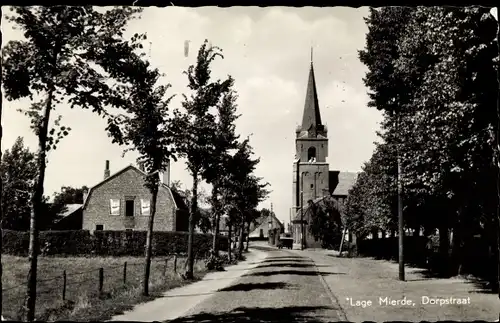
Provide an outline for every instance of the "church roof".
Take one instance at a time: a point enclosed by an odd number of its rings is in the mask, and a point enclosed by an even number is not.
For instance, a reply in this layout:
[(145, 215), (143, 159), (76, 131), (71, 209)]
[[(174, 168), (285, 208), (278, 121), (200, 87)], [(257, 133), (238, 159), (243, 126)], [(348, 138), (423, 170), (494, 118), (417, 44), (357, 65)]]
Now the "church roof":
[(308, 82), (307, 87), (303, 117), (301, 129), (303, 131), (307, 131), (313, 127), (317, 129), (321, 128), (322, 125), (316, 86), (314, 72), (313, 63), (311, 63)]
[(348, 195), (348, 191), (353, 187), (356, 182), (359, 173), (353, 172), (339, 172), (338, 177), (338, 184), (335, 188), (334, 193), (333, 191), (333, 196), (346, 196)]

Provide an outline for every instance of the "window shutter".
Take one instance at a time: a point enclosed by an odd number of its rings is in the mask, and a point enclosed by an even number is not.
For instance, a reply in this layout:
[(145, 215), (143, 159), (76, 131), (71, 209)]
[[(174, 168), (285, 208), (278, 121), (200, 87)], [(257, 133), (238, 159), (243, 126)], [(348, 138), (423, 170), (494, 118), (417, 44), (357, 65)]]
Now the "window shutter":
[(119, 215), (120, 213), (120, 200), (118, 199), (110, 199), (110, 214), (113, 215)]
[(149, 216), (150, 214), (150, 201), (145, 199), (141, 199), (141, 215), (145, 216)]

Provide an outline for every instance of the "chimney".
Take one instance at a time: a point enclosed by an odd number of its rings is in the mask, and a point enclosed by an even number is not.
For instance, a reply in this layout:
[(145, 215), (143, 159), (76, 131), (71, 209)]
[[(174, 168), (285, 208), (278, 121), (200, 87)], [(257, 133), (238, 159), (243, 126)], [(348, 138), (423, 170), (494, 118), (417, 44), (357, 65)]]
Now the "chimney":
[(83, 201), (85, 204), (85, 200), (87, 199), (88, 194), (88, 190), (86, 189), (84, 189), (83, 192)]
[(170, 187), (170, 163), (169, 161), (165, 170), (162, 175), (162, 183), (165, 185)]
[(110, 175), (109, 160), (106, 160), (104, 175), (104, 179), (107, 179)]

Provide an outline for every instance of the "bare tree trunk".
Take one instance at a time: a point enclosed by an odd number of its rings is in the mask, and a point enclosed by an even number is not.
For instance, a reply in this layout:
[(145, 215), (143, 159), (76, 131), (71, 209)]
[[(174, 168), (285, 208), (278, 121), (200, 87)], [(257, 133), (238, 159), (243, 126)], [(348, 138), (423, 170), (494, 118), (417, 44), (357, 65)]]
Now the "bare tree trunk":
[(197, 211), (197, 203), (198, 191), (197, 193), (199, 179), (198, 177), (198, 173), (197, 171), (193, 173), (193, 182), (192, 195), (191, 208), (189, 218), (189, 232), (188, 239), (187, 270), (185, 275), (186, 279), (194, 279), (194, 261), (193, 246), (194, 238), (195, 220), (194, 218)]
[(342, 251), (345, 238), (347, 228), (345, 227), (344, 227), (342, 235), (340, 244), (339, 249), (339, 255), (341, 258), (342, 254)]
[(156, 205), (158, 193), (158, 187), (156, 187), (151, 191), (152, 197), (151, 208), (151, 212), (149, 220), (149, 224), (148, 228), (146, 244), (145, 267), (143, 283), (143, 296), (149, 296), (149, 281), (151, 264), (152, 250), (152, 243), (153, 233), (154, 219), (156, 211)]
[(444, 275), (447, 274), (447, 268), (446, 264), (448, 263), (449, 241), (449, 237), (448, 226), (444, 223), (438, 227), (439, 233), (439, 270), (440, 274)]
[(34, 321), (35, 317), (36, 297), (37, 270), (38, 243), (38, 236), (37, 219), (42, 209), (42, 201), (44, 190), (44, 182), (46, 167), (46, 156), (47, 136), (54, 91), (53, 86), (50, 86), (48, 97), (45, 108), (41, 126), (38, 134), (39, 144), (38, 158), (37, 162), (38, 170), (38, 177), (36, 182), (35, 189), (32, 199), (32, 209), (30, 219), (29, 259), (30, 267), (28, 274), (28, 283), (26, 295), (26, 321)]
[(246, 243), (245, 252), (248, 252), (249, 248), (249, 241), (250, 225), (251, 225), (250, 220), (247, 224), (247, 228)]
[(213, 227), (213, 244), (212, 248), (214, 256), (218, 256), (219, 254), (218, 238), (219, 234), (220, 212), (220, 206), (218, 200), (218, 186), (214, 185), (212, 190), (213, 208), (214, 218)]
[(230, 222), (228, 224), (228, 259), (230, 263), (232, 260), (232, 226)]
[(403, 205), (402, 196), (403, 192), (402, 185), (402, 174), (401, 159), (399, 151), (399, 147), (398, 146), (397, 159), (397, 166), (398, 170), (397, 177), (398, 202), (398, 231), (399, 235), (398, 240), (398, 248), (399, 278), (400, 281), (405, 281), (405, 274), (404, 251), (404, 239), (405, 235), (404, 228)]
[[(497, 117), (496, 148), (497, 175), (497, 199), (496, 216), (497, 224), (496, 228), (497, 234), (497, 279), (499, 288), (498, 289), (498, 297), (500, 300), (500, 87), (497, 95)], [(500, 21), (498, 16), (500, 13), (500, 7), (497, 5), (497, 33), (496, 37), (497, 43), (497, 52), (500, 56)], [(499, 87), (500, 85), (500, 70), (497, 66), (497, 80)], [(500, 320), (500, 313), (499, 318)]]
[(464, 253), (463, 247), (464, 237), (464, 233), (462, 229), (463, 223), (463, 207), (460, 207), (457, 213), (457, 218), (455, 224), (453, 228), (452, 245), (452, 262), (453, 266), (452, 270), (452, 274), (461, 275), (462, 273), (462, 269)]
[(238, 259), (241, 259), (243, 251), (243, 246), (244, 246), (243, 242), (244, 234), (245, 221), (242, 220), (240, 223), (239, 233), (238, 246)]
[[(2, 281), (3, 275), (2, 255), (3, 253), (3, 225), (2, 227), (3, 221), (3, 208), (2, 210), (3, 204), (3, 178), (0, 178), (0, 235), (1, 233), (0, 242), (0, 291), (4, 290), (3, 289)], [(3, 134), (2, 121), (2, 97), (0, 94), (0, 163), (2, 159), (2, 144), (1, 146)], [(2, 308), (3, 304), (2, 297), (0, 297), (0, 317), (2, 317)], [(0, 6), (0, 24), (1, 26), (2, 16), (3, 12)], [(2, 82), (2, 78), (0, 74), (0, 89)], [(0, 32), (0, 44), (2, 40), (2, 35)]]

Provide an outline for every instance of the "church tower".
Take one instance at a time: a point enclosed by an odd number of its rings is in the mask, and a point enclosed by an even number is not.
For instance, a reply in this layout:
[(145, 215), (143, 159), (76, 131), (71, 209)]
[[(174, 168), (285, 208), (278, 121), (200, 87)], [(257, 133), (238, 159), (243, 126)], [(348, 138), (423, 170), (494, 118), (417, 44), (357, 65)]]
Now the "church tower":
[(293, 205), (297, 209), (301, 206), (301, 201), (305, 207), (309, 200), (314, 200), (329, 194), (329, 164), (325, 161), (328, 154), (328, 145), (327, 130), (326, 126), (322, 124), (315, 81), (314, 70), (311, 56), (311, 63), (303, 113), (302, 122), (296, 129), (296, 153), (293, 168)]

